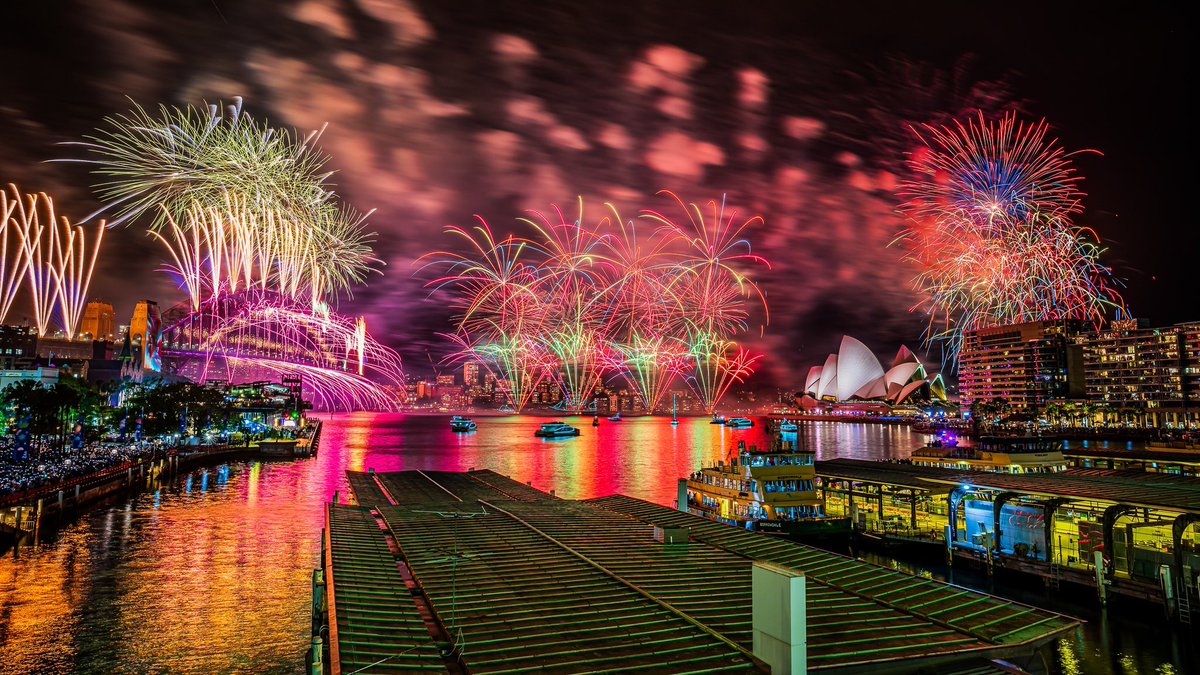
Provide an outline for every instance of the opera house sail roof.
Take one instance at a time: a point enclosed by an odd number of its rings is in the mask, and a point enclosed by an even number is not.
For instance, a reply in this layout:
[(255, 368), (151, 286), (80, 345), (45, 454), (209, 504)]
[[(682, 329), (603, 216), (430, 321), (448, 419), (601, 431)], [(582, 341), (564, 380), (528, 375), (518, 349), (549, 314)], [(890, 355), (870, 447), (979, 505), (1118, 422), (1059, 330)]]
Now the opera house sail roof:
[(843, 336), (837, 354), (829, 354), (822, 365), (815, 365), (808, 369), (804, 384), (803, 398), (813, 406), (819, 402), (878, 401), (894, 405), (932, 400), (946, 400), (946, 392), (940, 374), (930, 377), (919, 359), (909, 348), (902, 346), (886, 371), (876, 357), (864, 343), (850, 336)]

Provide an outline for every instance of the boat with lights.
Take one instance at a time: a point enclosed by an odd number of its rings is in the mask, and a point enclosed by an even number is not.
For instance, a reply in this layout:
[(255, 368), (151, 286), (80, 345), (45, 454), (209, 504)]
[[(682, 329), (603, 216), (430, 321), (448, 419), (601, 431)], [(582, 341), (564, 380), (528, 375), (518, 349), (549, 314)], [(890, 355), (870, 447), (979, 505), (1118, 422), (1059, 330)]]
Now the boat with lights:
[(926, 446), (913, 451), (910, 462), (917, 466), (922, 466), (1003, 473), (1042, 473), (1057, 472), (1066, 469), (1068, 463), (1062, 452), (1062, 442), (1051, 438), (1035, 437), (982, 437), (976, 446), (960, 446), (955, 434), (943, 432)]
[(714, 465), (702, 468), (686, 479), (686, 505), (688, 511), (722, 523), (749, 530), (788, 536), (814, 536), (845, 535), (849, 533), (849, 518), (825, 518), (823, 501), (816, 487), (815, 453), (797, 448), (794, 443), (777, 441), (773, 449), (761, 451), (755, 446), (739, 441), (735, 455)]
[(455, 415), (457, 416), (452, 417), (450, 422), (452, 431), (457, 432), (469, 432), (477, 430), (477, 424), (469, 418)]
[(545, 423), (535, 432), (534, 436), (545, 438), (565, 438), (580, 436), (580, 430), (564, 423), (558, 422)]

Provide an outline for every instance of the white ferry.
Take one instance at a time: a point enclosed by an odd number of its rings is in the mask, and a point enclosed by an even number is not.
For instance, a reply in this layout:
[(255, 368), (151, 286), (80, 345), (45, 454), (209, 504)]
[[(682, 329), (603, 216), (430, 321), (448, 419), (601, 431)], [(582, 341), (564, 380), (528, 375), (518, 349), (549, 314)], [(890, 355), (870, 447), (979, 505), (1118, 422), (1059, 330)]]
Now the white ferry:
[(736, 429), (746, 429), (754, 427), (754, 422), (747, 418), (735, 417), (733, 418), (729, 418), (725, 423), (725, 427)]

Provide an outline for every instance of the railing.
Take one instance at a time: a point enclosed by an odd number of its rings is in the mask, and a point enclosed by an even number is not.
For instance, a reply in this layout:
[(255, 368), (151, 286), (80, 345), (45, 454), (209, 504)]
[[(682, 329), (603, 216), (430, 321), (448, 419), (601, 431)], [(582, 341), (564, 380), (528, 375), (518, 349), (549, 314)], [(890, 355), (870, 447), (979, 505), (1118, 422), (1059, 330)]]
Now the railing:
[[(41, 498), (93, 482), (103, 482), (140, 465), (182, 453), (187, 453), (189, 458), (199, 455), (207, 456), (228, 451), (242, 451), (244, 447), (226, 444), (219, 445), (179, 446), (154, 450), (150, 455), (131, 461), (125, 462), (92, 473), (52, 483), (46, 483), (23, 491), (0, 497), (0, 508), (27, 504)], [(312, 452), (316, 452), (322, 426), (319, 421), (311, 441)]]
[(175, 453), (178, 448), (151, 451), (150, 455), (131, 461), (124, 462), (92, 473), (52, 483), (48, 483), (0, 498), (0, 507), (14, 506), (27, 503), (46, 496), (92, 482), (105, 480), (136, 467), (142, 464), (164, 458)]

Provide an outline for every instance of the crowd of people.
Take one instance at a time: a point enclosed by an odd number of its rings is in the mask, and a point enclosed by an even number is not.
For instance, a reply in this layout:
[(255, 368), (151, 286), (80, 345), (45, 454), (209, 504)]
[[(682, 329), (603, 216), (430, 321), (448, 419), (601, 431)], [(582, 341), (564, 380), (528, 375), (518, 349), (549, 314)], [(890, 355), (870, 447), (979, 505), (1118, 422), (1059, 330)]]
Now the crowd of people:
[(60, 449), (47, 444), (34, 443), (29, 450), (27, 459), (15, 461), (11, 438), (4, 438), (0, 443), (0, 500), (14, 494), (41, 487), (57, 485), (78, 477), (94, 473), (151, 456), (162, 445), (152, 441), (133, 441), (119, 442), (101, 441), (93, 442), (80, 449)]

